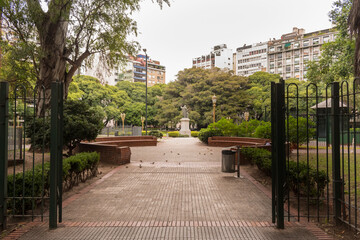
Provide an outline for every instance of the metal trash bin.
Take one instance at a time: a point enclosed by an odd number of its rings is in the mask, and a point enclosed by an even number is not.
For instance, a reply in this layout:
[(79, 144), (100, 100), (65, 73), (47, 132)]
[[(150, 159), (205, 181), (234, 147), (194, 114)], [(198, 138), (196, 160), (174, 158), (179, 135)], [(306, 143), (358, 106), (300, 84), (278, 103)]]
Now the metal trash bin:
[(235, 155), (236, 151), (227, 149), (226, 150), (222, 150), (222, 172), (230, 173), (234, 173), (236, 171), (235, 168)]

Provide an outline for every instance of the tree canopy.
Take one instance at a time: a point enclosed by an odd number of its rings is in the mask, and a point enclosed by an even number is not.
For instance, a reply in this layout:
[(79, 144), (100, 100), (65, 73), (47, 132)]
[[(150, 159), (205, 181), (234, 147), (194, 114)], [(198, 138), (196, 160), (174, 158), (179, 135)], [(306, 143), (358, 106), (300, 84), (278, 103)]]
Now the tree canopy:
[(212, 109), (213, 104), (211, 99), (213, 95), (217, 95), (216, 110), (216, 118), (219, 119), (223, 116), (226, 117), (236, 118), (240, 112), (245, 110), (248, 103), (249, 95), (245, 90), (248, 88), (247, 77), (237, 76), (225, 71), (216, 68), (207, 70), (199, 68), (191, 68), (178, 72), (177, 81), (167, 84), (164, 90), (163, 96), (156, 106), (160, 110), (156, 116), (156, 120), (161, 124), (176, 124), (182, 116), (179, 108), (185, 104), (189, 110), (189, 118), (200, 127), (205, 126), (212, 122)]
[[(139, 10), (141, 0), (49, 0), (44, 1), (38, 0), (2, 0), (3, 26), (9, 37), (2, 41), (2, 45), (8, 47), (3, 49), (17, 54), (14, 59), (23, 62), (30, 62), (36, 77), (36, 84), (45, 86), (45, 92), (47, 99), (50, 95), (50, 87), (52, 81), (60, 81), (65, 83), (65, 96), (67, 96), (67, 90), (77, 69), (84, 63), (90, 65), (95, 53), (99, 54), (101, 63), (106, 67), (112, 67), (124, 60), (129, 55), (134, 55), (139, 48), (139, 43), (127, 39), (128, 35), (137, 34), (136, 22), (132, 18), (132, 13)], [(169, 0), (155, 0), (161, 7), (164, 3), (169, 4)], [(42, 112), (43, 108), (37, 108)]]
[(348, 80), (354, 76), (354, 63), (355, 41), (349, 34), (348, 21), (349, 14), (352, 2), (351, 0), (338, 0), (333, 3), (333, 9), (329, 12), (330, 21), (337, 26), (333, 29), (338, 32), (334, 41), (326, 43), (322, 46), (321, 50), (322, 52), (319, 61), (312, 61), (307, 64), (309, 68), (306, 77), (312, 82), (317, 84), (320, 83), (328, 83), (336, 81)]

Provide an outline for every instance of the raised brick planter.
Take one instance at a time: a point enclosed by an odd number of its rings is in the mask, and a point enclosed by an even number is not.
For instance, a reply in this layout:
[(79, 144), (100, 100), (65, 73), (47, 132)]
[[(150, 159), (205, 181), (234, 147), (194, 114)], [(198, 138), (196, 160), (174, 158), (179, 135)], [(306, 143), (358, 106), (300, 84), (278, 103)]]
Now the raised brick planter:
[(130, 147), (151, 146), (157, 146), (157, 141), (156, 137), (150, 136), (125, 136), (123, 137), (110, 137), (98, 138), (93, 142), (84, 142), (80, 143), (78, 148), (78, 152), (91, 152), (95, 151), (100, 153), (100, 161), (103, 162), (119, 165), (130, 163), (131, 156), (131, 152)]

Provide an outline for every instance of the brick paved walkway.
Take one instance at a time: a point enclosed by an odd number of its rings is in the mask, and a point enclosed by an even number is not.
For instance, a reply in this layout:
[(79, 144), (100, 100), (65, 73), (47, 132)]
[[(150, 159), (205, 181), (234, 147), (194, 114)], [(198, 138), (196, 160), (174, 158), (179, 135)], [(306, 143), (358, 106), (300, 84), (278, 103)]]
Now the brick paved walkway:
[(64, 202), (63, 216), (64, 222), (55, 230), (48, 230), (48, 223), (33, 224), (26, 229), (13, 234), (14, 238), (29, 239), (203, 239), (330, 239), (320, 230), (313, 226), (296, 223), (287, 223), (285, 230), (277, 230), (271, 222), (271, 200), (247, 178), (236, 179), (233, 174), (225, 174), (220, 172), (221, 148), (213, 148), (205, 146), (196, 139), (191, 138), (165, 139), (155, 147), (132, 148), (132, 164), (118, 167), (100, 180)]

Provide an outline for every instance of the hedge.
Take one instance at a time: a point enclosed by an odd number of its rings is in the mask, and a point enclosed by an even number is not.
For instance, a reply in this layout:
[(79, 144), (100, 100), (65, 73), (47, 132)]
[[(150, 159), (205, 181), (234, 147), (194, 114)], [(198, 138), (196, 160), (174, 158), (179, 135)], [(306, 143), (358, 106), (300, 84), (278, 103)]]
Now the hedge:
[[(324, 170), (319, 170), (318, 172), (310, 166), (308, 168), (306, 162), (299, 162), (289, 161), (288, 168), (288, 174), (287, 176), (289, 189), (293, 191), (297, 195), (303, 196), (307, 196), (308, 193), (310, 197), (323, 196), (326, 185), (329, 181)], [(260, 170), (269, 176), (271, 176), (271, 167), (272, 163), (271, 158), (271, 152), (264, 149), (256, 148), (243, 148), (241, 151), (242, 156), (249, 160), (251, 164), (256, 164)], [(317, 189), (319, 186), (319, 195)]]
[(191, 131), (191, 137), (198, 137), (199, 133), (198, 131)]
[(149, 133), (149, 135), (154, 136), (157, 138), (162, 138), (163, 137), (163, 133), (158, 130), (151, 130)]
[[(8, 197), (23, 197), (21, 196), (30, 197), (32, 196), (37, 197), (45, 197), (49, 196), (50, 184), (50, 162), (46, 162), (42, 168), (42, 164), (35, 165), (33, 175), (33, 169), (18, 173), (14, 175), (9, 175), (7, 179)], [(89, 178), (97, 175), (97, 169), (100, 156), (97, 152), (90, 153), (84, 152), (72, 156), (63, 160), (63, 184), (64, 190), (68, 190), (81, 181), (85, 181)], [(15, 214), (21, 213), (23, 210), (23, 202), (24, 204), (24, 211), (31, 210), (41, 199), (33, 201), (29, 198), (24, 200), (20, 199), (13, 200), (9, 199), (8, 204), (8, 209), (12, 209), (15, 203)], [(15, 189), (14, 186), (14, 176), (15, 178)], [(23, 189), (25, 190), (24, 195), (23, 194)], [(41, 192), (43, 188), (45, 192)], [(25, 188), (22, 187), (24, 183)]]
[(198, 137), (203, 143), (208, 144), (208, 138), (214, 136), (223, 136), (223, 134), (221, 130), (217, 129), (211, 129), (205, 128), (207, 129), (201, 129), (198, 135)]
[(168, 136), (171, 137), (179, 137), (180, 136), (179, 131), (171, 131), (173, 132), (168, 132)]

